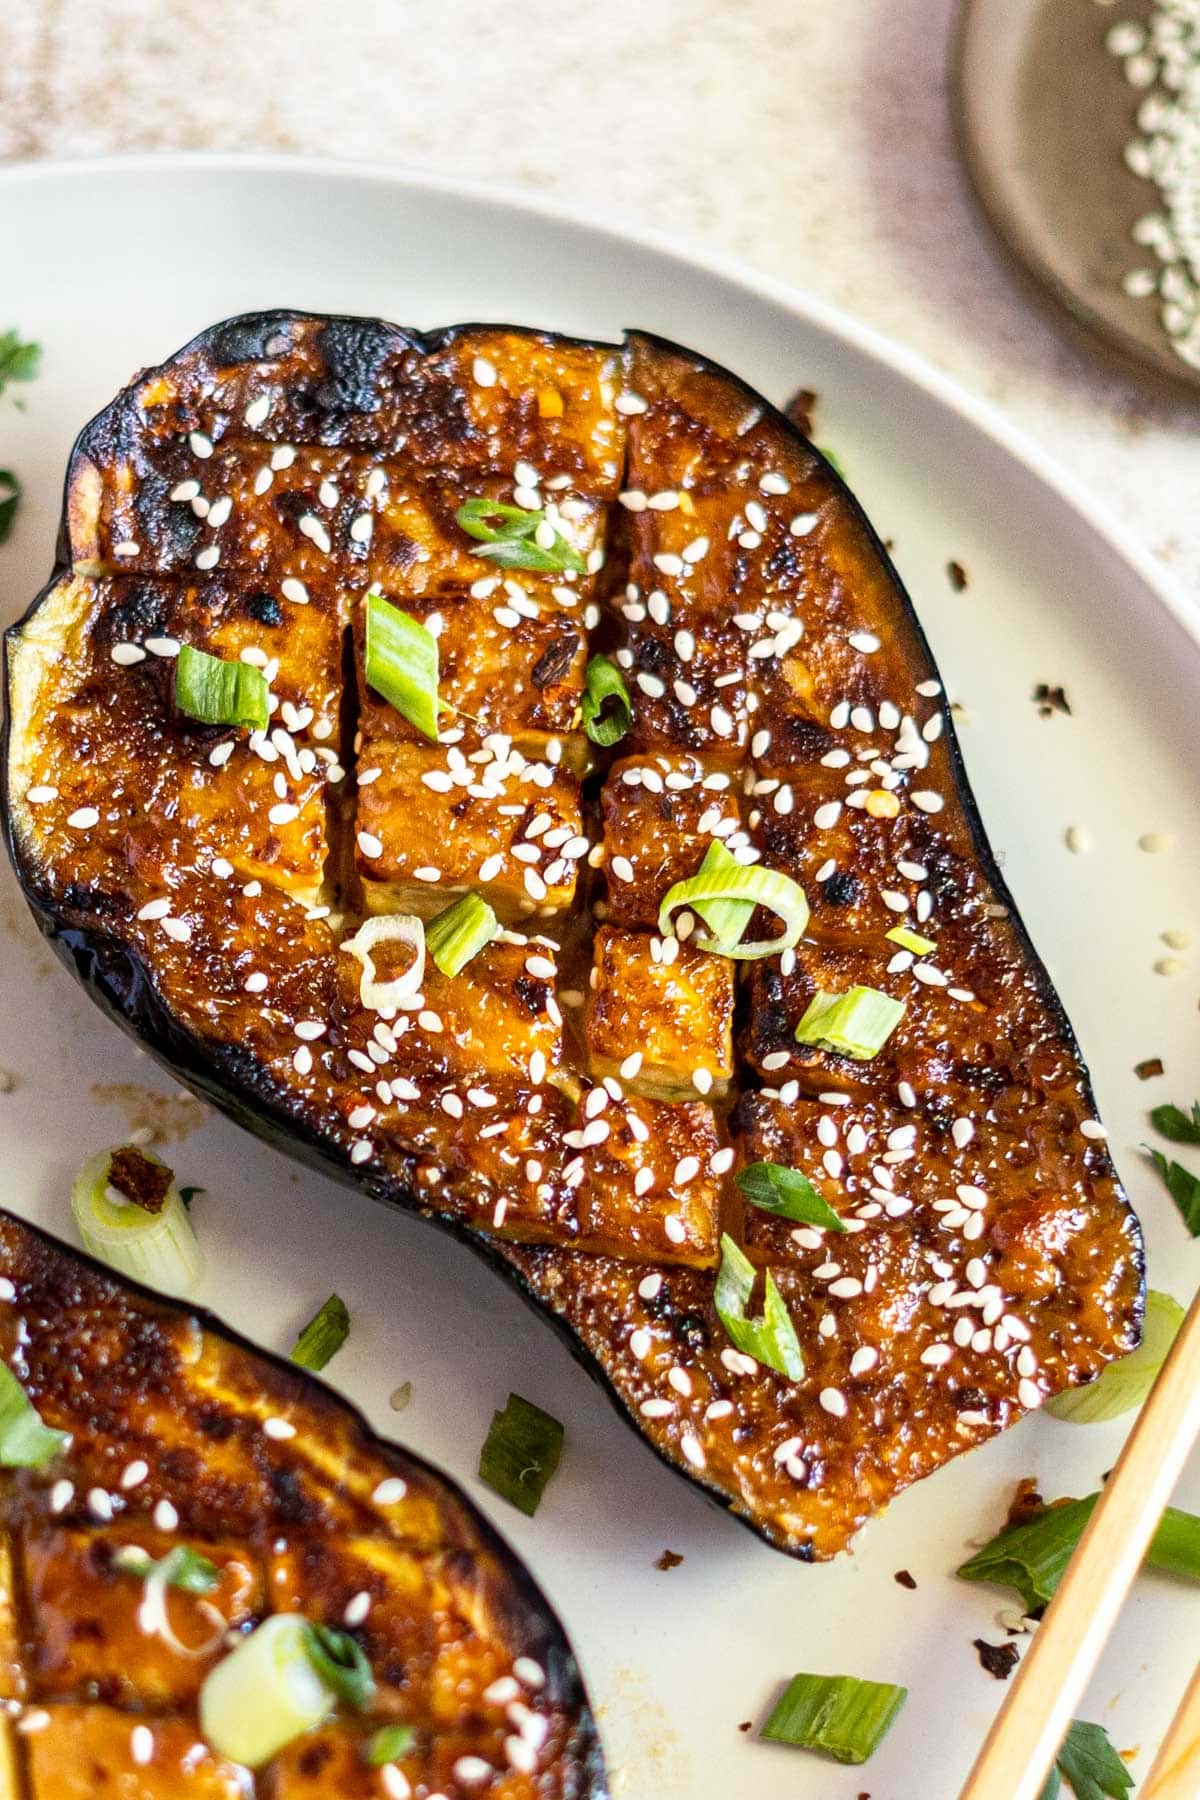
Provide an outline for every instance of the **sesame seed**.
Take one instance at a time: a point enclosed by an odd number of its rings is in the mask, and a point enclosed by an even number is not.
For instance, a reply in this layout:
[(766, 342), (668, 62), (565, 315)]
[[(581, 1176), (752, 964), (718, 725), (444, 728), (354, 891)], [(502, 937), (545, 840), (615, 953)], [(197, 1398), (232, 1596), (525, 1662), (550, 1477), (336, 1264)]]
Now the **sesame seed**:
[(867, 1373), (877, 1365), (879, 1358), (878, 1350), (869, 1346), (863, 1346), (854, 1352), (849, 1365), (849, 1371), (852, 1377), (859, 1377)]
[(641, 1298), (648, 1301), (656, 1298), (663, 1285), (663, 1276), (658, 1273), (652, 1273), (641, 1280), (638, 1285), (638, 1293)]
[(68, 818), (66, 822), (72, 828), (83, 830), (89, 829), (98, 824), (100, 816), (98, 810), (93, 807), (82, 807), (74, 811)]
[(486, 358), (482, 356), (476, 356), (472, 364), (472, 378), (479, 387), (490, 388), (496, 385), (497, 379), (497, 372), (495, 366)]
[(651, 1397), (641, 1403), (639, 1410), (643, 1416), (653, 1419), (671, 1416), (675, 1411), (675, 1406), (673, 1402), (665, 1398), (659, 1397)]
[(295, 604), (307, 604), (309, 600), (309, 593), (304, 583), (295, 577), (287, 577), (281, 582), (280, 591), (285, 599)]
[[(467, 1755), (457, 1759), (452, 1767), (455, 1779), (467, 1785), (478, 1785), (490, 1779), (493, 1773), (492, 1765), (477, 1756)], [(492, 370), (492, 380), (479, 382), (483, 386), (493, 385), (496, 375)], [(476, 371), (481, 360), (477, 359)], [(478, 372), (475, 379), (479, 380)]]
[(198, 431), (194, 431), (188, 434), (189, 447), (194, 455), (201, 460), (206, 460), (212, 456), (214, 447), (211, 439), (206, 435)]
[(396, 1504), (405, 1498), (408, 1490), (406, 1481), (399, 1477), (388, 1477), (379, 1483), (373, 1492), (372, 1499), (375, 1504), (386, 1506)]
[(848, 1404), (842, 1391), (835, 1387), (826, 1387), (821, 1390), (818, 1397), (820, 1406), (828, 1413), (836, 1417), (846, 1417), (848, 1410)]
[(356, 839), (357, 845), (361, 853), (366, 857), (373, 860), (383, 855), (383, 845), (380, 839), (374, 835), (365, 831), (358, 831)]
[(819, 522), (819, 515), (814, 512), (807, 512), (796, 515), (792, 518), (789, 525), (789, 531), (792, 536), (801, 537), (809, 535)]
[(153, 1511), (153, 1521), (157, 1529), (166, 1533), (172, 1532), (178, 1527), (179, 1521), (178, 1511), (170, 1501), (164, 1498), (157, 1503)]
[(633, 416), (645, 413), (648, 408), (648, 403), (643, 397), (630, 390), (626, 390), (617, 396), (614, 403), (615, 410), (620, 414), (626, 416)]
[(944, 802), (943, 796), (934, 791), (922, 790), (912, 792), (911, 798), (914, 805), (921, 811), (928, 814), (935, 814), (943, 810)]
[(136, 665), (145, 659), (146, 652), (142, 646), (129, 642), (124, 642), (113, 645), (110, 651), (110, 657), (115, 666), (128, 667)]
[(1091, 1140), (1105, 1140), (1108, 1135), (1106, 1128), (1098, 1121), (1086, 1119), (1079, 1126), (1081, 1135)]
[(166, 659), (177, 657), (180, 649), (180, 641), (170, 636), (157, 636), (145, 639), (145, 648), (152, 654), (158, 657)]
[(706, 1458), (703, 1448), (695, 1434), (685, 1431), (680, 1438), (680, 1449), (688, 1463), (697, 1468), (704, 1468), (706, 1464)]

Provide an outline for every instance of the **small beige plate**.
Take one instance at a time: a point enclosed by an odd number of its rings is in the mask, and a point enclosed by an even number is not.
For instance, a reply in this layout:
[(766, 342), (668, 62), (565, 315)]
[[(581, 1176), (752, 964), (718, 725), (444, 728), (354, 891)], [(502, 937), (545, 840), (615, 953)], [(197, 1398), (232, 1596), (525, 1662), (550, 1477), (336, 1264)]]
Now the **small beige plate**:
[(1117, 23), (1146, 24), (1154, 9), (1151, 0), (1119, 0), (1113, 5), (1091, 0), (963, 0), (953, 58), (953, 108), (966, 165), (982, 204), (1010, 251), (1050, 290), (1076, 321), (1098, 332), (1127, 356), (1177, 382), (1200, 383), (1200, 372), (1180, 357), (1160, 319), (1161, 299), (1128, 295), (1122, 282), (1134, 269), (1159, 268), (1154, 252), (1135, 243), (1130, 233), (1137, 219), (1160, 209), (1157, 187), (1131, 172), (1124, 155), (1126, 144), (1138, 134), (1137, 111), (1148, 90), (1130, 86), (1121, 60), (1105, 43)]

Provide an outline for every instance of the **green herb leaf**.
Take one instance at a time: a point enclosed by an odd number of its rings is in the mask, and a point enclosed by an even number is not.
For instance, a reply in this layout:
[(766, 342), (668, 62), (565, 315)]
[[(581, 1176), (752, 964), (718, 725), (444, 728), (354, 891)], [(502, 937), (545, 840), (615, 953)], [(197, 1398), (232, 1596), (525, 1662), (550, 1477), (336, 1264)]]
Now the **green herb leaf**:
[(374, 1695), (375, 1683), (367, 1657), (356, 1639), (348, 1633), (329, 1626), (309, 1622), (304, 1636), (304, 1648), (318, 1675), (343, 1703), (356, 1710), (364, 1710)]
[(367, 683), (379, 693), (428, 739), (438, 742), (439, 684), (439, 650), (437, 638), (420, 622), (373, 591), (365, 600), (365, 675)]
[(139, 1579), (155, 1577), (165, 1585), (196, 1595), (210, 1594), (220, 1583), (220, 1571), (211, 1560), (187, 1546), (177, 1545), (156, 1561), (135, 1545), (119, 1546), (113, 1553), (112, 1562), (116, 1568)]
[(42, 351), (41, 345), (35, 342), (23, 342), (16, 330), (8, 330), (0, 333), (0, 396), (11, 382), (28, 382), (34, 379), (38, 373)]
[(801, 1171), (763, 1161), (747, 1165), (736, 1175), (736, 1184), (750, 1203), (761, 1210), (792, 1220), (837, 1232), (844, 1232), (846, 1228), (836, 1211), (824, 1200), (810, 1180)]
[(363, 1759), (370, 1767), (379, 1767), (398, 1760), (412, 1750), (416, 1741), (416, 1734), (413, 1728), (407, 1725), (389, 1725), (379, 1728), (363, 1745)]
[(1134, 1779), (1112, 1745), (1104, 1727), (1076, 1719), (1072, 1724), (1058, 1753), (1055, 1766), (1042, 1791), (1041, 1800), (1056, 1800), (1061, 1790), (1060, 1776), (1068, 1782), (1078, 1800), (1121, 1800), (1134, 1788)]
[(747, 1312), (754, 1286), (756, 1272), (754, 1266), (729, 1236), (723, 1233), (721, 1240), (722, 1257), (714, 1294), (715, 1309), (730, 1340), (738, 1350), (796, 1382), (803, 1378), (805, 1366), (794, 1325), (770, 1271), (765, 1274), (763, 1316), (759, 1319), (750, 1318)]
[(350, 1329), (350, 1317), (344, 1301), (334, 1292), (325, 1302), (301, 1332), (291, 1354), (291, 1360), (298, 1365), (313, 1371), (321, 1371), (346, 1342)]
[(500, 928), (496, 915), (491, 906), (475, 893), (469, 892), (425, 925), (425, 947), (440, 972), (450, 978), (457, 976), (465, 965), (499, 934)]
[(1098, 1378), (1085, 1386), (1070, 1389), (1047, 1401), (1043, 1409), (1058, 1419), (1077, 1424), (1102, 1422), (1120, 1416), (1143, 1402), (1166, 1359), (1184, 1317), (1184, 1309), (1170, 1296), (1154, 1290), (1148, 1291), (1142, 1342), (1132, 1353), (1107, 1364)]
[(843, 1676), (827, 1677), (802, 1673), (793, 1677), (760, 1731), (762, 1739), (823, 1752), (839, 1762), (857, 1765), (866, 1762), (883, 1740), (908, 1696), (906, 1688)]
[(504, 1410), (495, 1413), (480, 1456), (480, 1478), (529, 1517), (536, 1513), (543, 1493), (560, 1462), (565, 1433), (560, 1422), (519, 1395), (510, 1393)]
[(596, 655), (589, 660), (585, 674), (585, 687), (581, 703), (581, 714), (585, 733), (591, 741), (603, 747), (608, 747), (618, 742), (628, 733), (632, 720), (632, 705), (628, 689), (618, 665), (606, 655)]
[(6, 1363), (0, 1363), (0, 1468), (40, 1468), (65, 1449), (70, 1441), (70, 1434), (45, 1426), (16, 1377)]
[(22, 492), (21, 484), (14, 472), (0, 468), (0, 544), (6, 542), (12, 531)]
[[(1036, 1518), (1007, 1527), (955, 1571), (960, 1578), (1008, 1586), (1017, 1592), (1027, 1613), (1038, 1614), (1054, 1595), (1100, 1495), (1095, 1494), (1081, 1499), (1070, 1499), (1048, 1508)], [(1169, 1507), (1159, 1524), (1147, 1554), (1146, 1566), (1200, 1582), (1200, 1517)]]
[(177, 710), (206, 724), (250, 727), (264, 732), (269, 724), (269, 687), (262, 670), (244, 662), (224, 659), (184, 644), (180, 649), (176, 664), (174, 697)]
[(856, 985), (842, 996), (820, 990), (815, 993), (795, 1031), (796, 1042), (819, 1047), (863, 1062), (876, 1056), (904, 1016), (905, 1004), (874, 988)]
[[(756, 960), (773, 956), (798, 944), (810, 917), (805, 891), (789, 876), (757, 865), (741, 866), (719, 840), (713, 840), (696, 875), (672, 884), (660, 904), (659, 929), (664, 936), (674, 936), (672, 914), (684, 906), (697, 913), (710, 928), (711, 936), (697, 936), (693, 941), (703, 950), (735, 960)], [(773, 938), (743, 942), (741, 936), (755, 907), (762, 906), (782, 920), (783, 932)], [(723, 909), (715, 915), (718, 923), (713, 924), (714, 906)]]
[(1149, 1155), (1168, 1189), (1192, 1238), (1200, 1236), (1200, 1180), (1176, 1162), (1168, 1160), (1162, 1153), (1146, 1146)]
[(841, 478), (845, 480), (845, 469), (840, 457), (834, 450), (827, 447), (818, 447), (819, 453)]
[(522, 508), (481, 497), (466, 502), (455, 514), (461, 528), (484, 545), (472, 553), (487, 558), (500, 567), (543, 572), (587, 572), (584, 560), (564, 536), (551, 524), (543, 510)]
[(1200, 1101), (1193, 1103), (1190, 1117), (1179, 1108), (1171, 1104), (1163, 1104), (1151, 1110), (1150, 1117), (1155, 1129), (1170, 1142), (1200, 1146)]

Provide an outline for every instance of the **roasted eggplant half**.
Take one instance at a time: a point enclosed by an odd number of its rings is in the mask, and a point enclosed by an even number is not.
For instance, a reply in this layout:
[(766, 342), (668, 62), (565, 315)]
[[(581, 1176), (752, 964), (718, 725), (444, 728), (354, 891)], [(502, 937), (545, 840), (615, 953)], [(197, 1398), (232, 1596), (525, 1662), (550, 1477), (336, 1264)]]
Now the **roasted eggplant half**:
[[(654, 1449), (782, 1549), (827, 1558), (898, 1491), (1137, 1344), (1142, 1301), (1141, 1249), (1067, 1020), (1002, 882), (969, 794), (940, 680), (897, 574), (842, 479), (798, 431), (742, 382), (696, 355), (640, 333), (613, 347), (498, 326), (416, 333), (376, 321), (275, 313), (222, 323), (134, 382), (83, 431), (71, 460), (57, 573), (8, 640), (7, 820), (17, 875), (42, 926), (95, 995), (184, 1081), (271, 1140), (467, 1237), (556, 1319)], [(456, 903), (492, 921), (465, 961), (427, 953)], [(218, 670), (216, 707), (181, 680), (195, 652)]]
[[(521, 1563), (458, 1488), (419, 1459), (376, 1438), (356, 1412), (308, 1372), (255, 1349), (218, 1322), (138, 1288), (9, 1214), (0, 1212), (0, 1793), (4, 1800), (90, 1800), (102, 1793), (148, 1800), (327, 1800), (604, 1800), (608, 1787), (587, 1698), (561, 1624)], [(355, 1678), (313, 1690), (322, 1648)]]

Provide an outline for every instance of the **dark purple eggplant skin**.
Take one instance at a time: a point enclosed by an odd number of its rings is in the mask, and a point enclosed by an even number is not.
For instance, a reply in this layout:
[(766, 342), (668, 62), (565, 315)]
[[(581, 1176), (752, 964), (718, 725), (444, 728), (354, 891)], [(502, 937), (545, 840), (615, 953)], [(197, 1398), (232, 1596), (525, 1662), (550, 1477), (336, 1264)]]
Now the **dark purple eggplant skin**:
[[(598, 1359), (582, 1345), (574, 1330), (545, 1303), (533, 1284), (500, 1245), (457, 1220), (434, 1212), (413, 1188), (393, 1178), (362, 1173), (309, 1126), (291, 1094), (257, 1064), (227, 1048), (215, 1050), (184, 1029), (158, 996), (149, 970), (83, 906), (67, 919), (38, 887), (35, 874), (23, 865), (9, 802), (9, 715), (6, 709), (2, 741), (2, 803), (7, 851), (33, 916), (58, 955), (106, 1013), (184, 1087), (268, 1143), (375, 1200), (417, 1215), (464, 1243), (516, 1289), (555, 1331), (648, 1450), (766, 1543), (799, 1561), (816, 1561), (811, 1544), (783, 1540), (765, 1524), (737, 1509), (727, 1492), (650, 1441)], [(890, 582), (897, 609), (896, 627), (920, 662), (937, 665), (911, 599), (887, 549), (843, 476), (784, 414), (742, 378), (712, 360), (669, 339), (639, 330), (638, 338), (732, 385), (786, 436), (823, 463), (830, 484), (879, 559)], [(943, 706), (944, 738), (979, 869), (1008, 912), (1034, 987), (1078, 1069), (1084, 1092), (1090, 1096), (1090, 1077), (1072, 1027), (994, 855), (971, 788), (949, 706)], [(290, 322), (319, 316), (282, 308), (228, 319), (199, 333), (167, 361), (210, 347), (224, 334), (241, 334), (249, 346)], [(475, 330), (522, 331), (527, 327), (473, 321), (424, 331), (400, 327), (401, 336), (416, 349), (431, 354)], [(48, 583), (4, 636), (4, 688), (10, 689), (12, 643), (68, 568), (65, 500), (56, 563)], [(74, 448), (87, 450), (120, 411), (121, 395), (82, 429)], [(1139, 1330), (1144, 1302), (1144, 1250), (1136, 1230), (1129, 1249), (1139, 1280), (1139, 1299), (1131, 1325)], [(380, 322), (350, 315), (319, 315), (341, 329), (371, 333)], [(586, 341), (542, 330), (545, 341), (569, 345)], [(620, 351), (621, 343), (586, 339), (590, 346)]]

